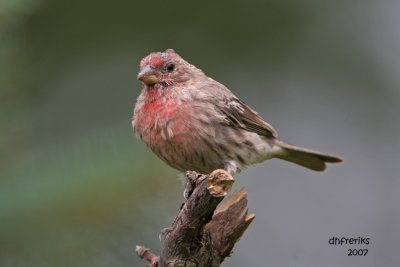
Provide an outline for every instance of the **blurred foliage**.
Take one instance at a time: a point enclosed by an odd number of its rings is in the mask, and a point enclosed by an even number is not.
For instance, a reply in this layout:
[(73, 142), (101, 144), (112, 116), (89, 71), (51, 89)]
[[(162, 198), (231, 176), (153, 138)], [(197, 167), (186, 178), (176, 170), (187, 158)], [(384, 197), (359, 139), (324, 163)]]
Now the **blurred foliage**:
[(27, 90), (28, 84), (23, 83), (27, 80), (20, 77), (25, 77), (30, 74), (29, 69), (30, 65), (29, 60), (28, 46), (26, 36), (26, 21), (40, 8), (42, 1), (38, 0), (0, 0), (0, 35), (1, 39), (0, 46), (0, 70), (2, 70), (0, 74), (0, 96), (2, 100), (2, 105), (7, 104), (11, 106), (17, 102), (22, 102), (30, 95), (25, 95)]
[[(145, 168), (150, 164), (147, 159), (136, 155), (144, 153), (144, 146), (134, 145), (121, 130), (102, 133), (90, 138), (85, 137), (72, 143), (42, 149), (26, 154), (9, 172), (3, 173), (2, 185), (0, 191), (0, 212), (1, 216), (0, 231), (0, 266), (19, 264), (33, 266), (55, 265), (60, 266), (76, 265), (85, 266), (93, 264), (98, 250), (113, 244), (115, 239), (124, 238), (126, 232), (136, 233), (133, 239), (140, 240), (142, 236), (151, 236), (155, 233), (144, 232), (155, 222), (147, 221), (154, 216), (154, 211), (148, 209), (145, 203), (157, 196), (175, 198), (165, 189), (177, 190), (176, 186), (157, 174), (162, 168), (149, 170)], [(120, 255), (118, 261), (128, 260), (133, 250), (125, 255)], [(69, 254), (74, 258), (68, 260), (64, 257)], [(125, 249), (133, 248), (133, 244), (128, 244)], [(162, 210), (157, 212), (157, 217), (163, 214)], [(164, 175), (174, 175), (167, 170)], [(167, 220), (159, 219), (166, 224)]]

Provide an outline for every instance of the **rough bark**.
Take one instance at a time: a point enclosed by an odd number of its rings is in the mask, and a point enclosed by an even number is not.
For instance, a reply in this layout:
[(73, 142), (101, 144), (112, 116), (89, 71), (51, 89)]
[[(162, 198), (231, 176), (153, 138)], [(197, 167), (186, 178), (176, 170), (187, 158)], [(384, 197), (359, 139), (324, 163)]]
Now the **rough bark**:
[(161, 256), (159, 257), (152, 253), (146, 248), (142, 246), (137, 246), (136, 251), (141, 258), (144, 258), (150, 262), (149, 267), (167, 267), (216, 266), (220, 266), (224, 259), (231, 254), (233, 247), (253, 220), (255, 216), (247, 212), (247, 193), (243, 190), (236, 192), (219, 205), (220, 203), (229, 192), (233, 184), (234, 180), (230, 174), (223, 170), (216, 170), (208, 176), (199, 174), (192, 172), (187, 172), (188, 182), (184, 194), (187, 199), (181, 208), (171, 227), (161, 231), (164, 238), (161, 251)]

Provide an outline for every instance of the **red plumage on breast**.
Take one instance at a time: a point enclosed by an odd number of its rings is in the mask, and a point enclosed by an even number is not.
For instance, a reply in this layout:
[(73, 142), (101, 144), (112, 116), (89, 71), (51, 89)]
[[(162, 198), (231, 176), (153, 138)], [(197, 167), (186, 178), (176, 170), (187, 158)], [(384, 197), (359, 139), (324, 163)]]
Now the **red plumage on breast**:
[(160, 89), (153, 89), (142, 92), (142, 96), (145, 100), (142, 105), (136, 107), (135, 112), (134, 131), (157, 155), (171, 165), (175, 165), (175, 168), (182, 169), (182, 166), (178, 166), (172, 162), (177, 162), (177, 157), (183, 157), (192, 153), (196, 142), (194, 138), (190, 123), (192, 114), (187, 111), (191, 109), (188, 104), (183, 102), (179, 102), (173, 94), (177, 93)]

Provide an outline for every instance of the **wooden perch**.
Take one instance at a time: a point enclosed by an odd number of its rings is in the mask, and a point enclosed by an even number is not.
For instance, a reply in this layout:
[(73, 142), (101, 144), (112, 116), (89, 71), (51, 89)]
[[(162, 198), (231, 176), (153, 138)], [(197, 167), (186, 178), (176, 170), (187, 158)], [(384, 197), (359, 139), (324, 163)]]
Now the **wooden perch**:
[(136, 251), (141, 258), (144, 258), (150, 262), (149, 267), (190, 267), (199, 266), (210, 267), (219, 266), (226, 257), (230, 255), (235, 244), (239, 239), (255, 217), (254, 214), (248, 214), (247, 209), (247, 193), (243, 190), (238, 191), (228, 198), (217, 209), (217, 207), (230, 190), (233, 184), (234, 180), (230, 174), (223, 170), (216, 170), (208, 176), (198, 174), (194, 172), (187, 172), (188, 182), (184, 194), (187, 199), (175, 219), (171, 227), (166, 229), (162, 233), (164, 240), (161, 251), (161, 257), (158, 257), (143, 246), (137, 246)]

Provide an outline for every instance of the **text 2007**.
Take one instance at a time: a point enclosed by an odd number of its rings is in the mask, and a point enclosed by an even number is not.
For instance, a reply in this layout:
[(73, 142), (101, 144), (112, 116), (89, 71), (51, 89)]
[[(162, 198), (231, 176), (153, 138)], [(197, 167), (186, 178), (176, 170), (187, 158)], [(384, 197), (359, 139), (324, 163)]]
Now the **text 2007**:
[(348, 256), (366, 256), (368, 252), (368, 249), (348, 249)]

